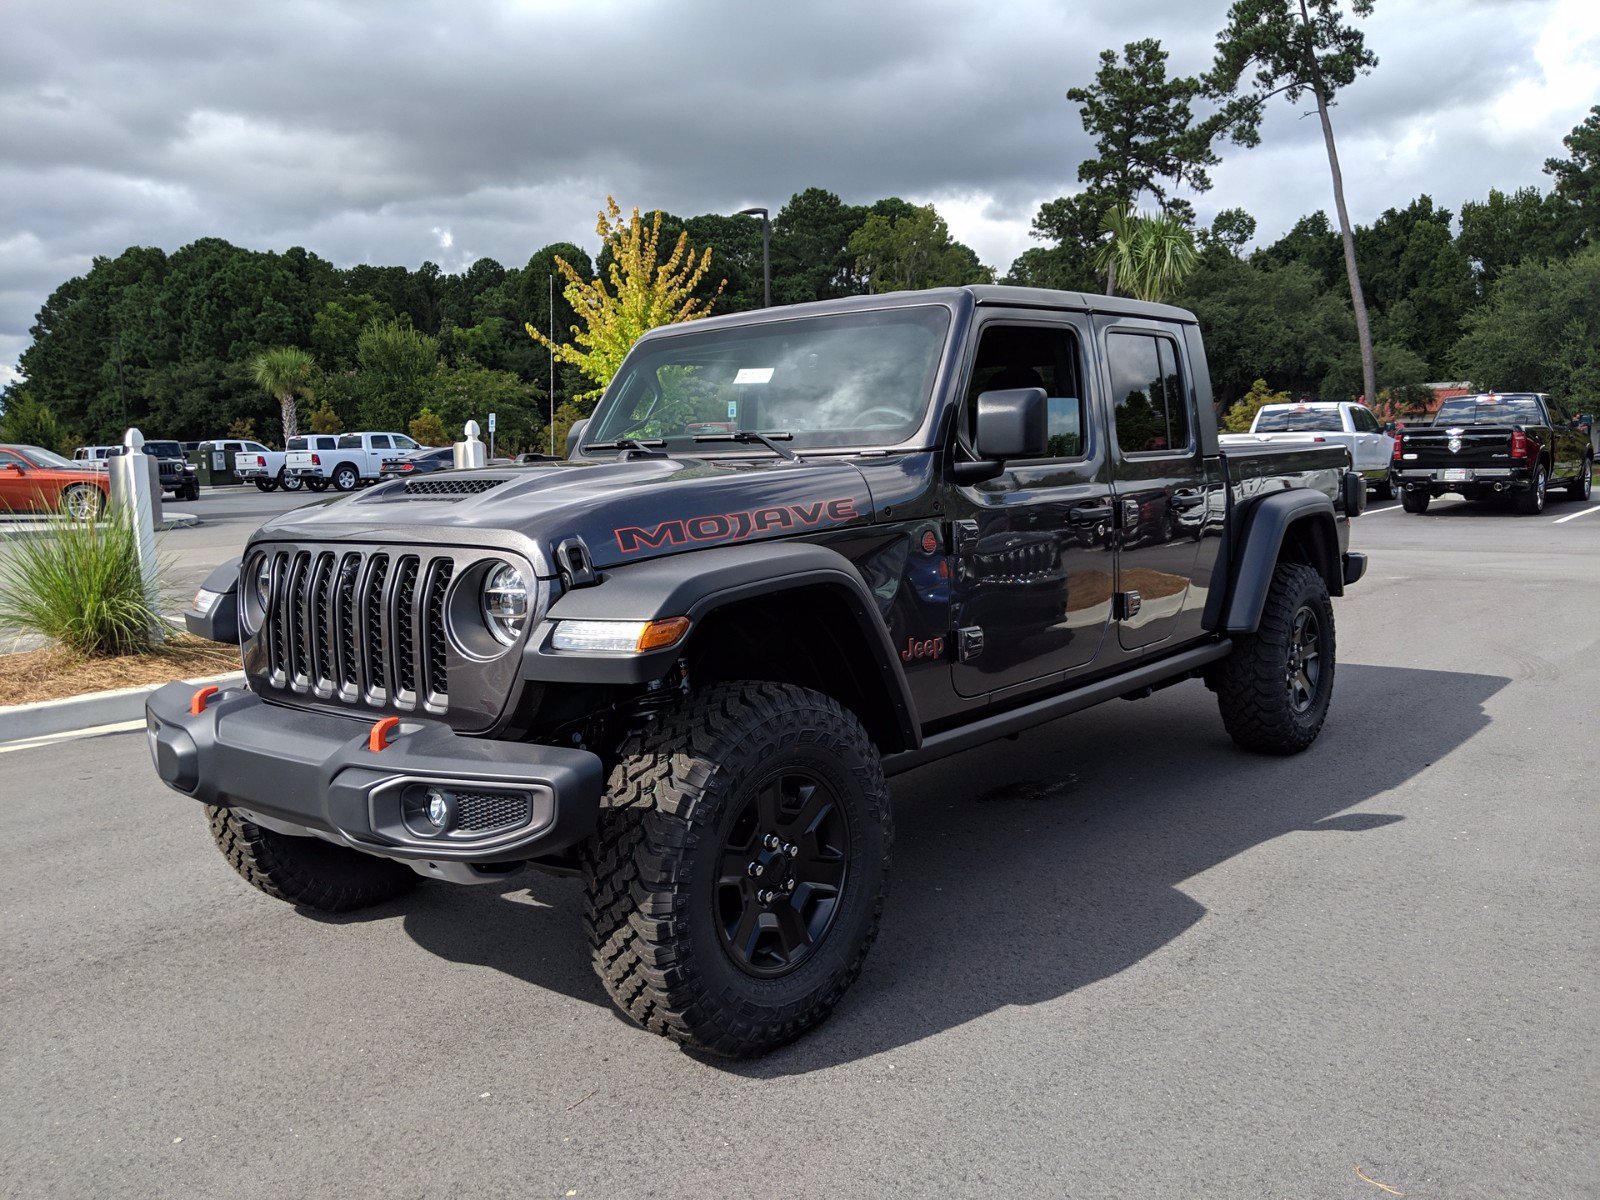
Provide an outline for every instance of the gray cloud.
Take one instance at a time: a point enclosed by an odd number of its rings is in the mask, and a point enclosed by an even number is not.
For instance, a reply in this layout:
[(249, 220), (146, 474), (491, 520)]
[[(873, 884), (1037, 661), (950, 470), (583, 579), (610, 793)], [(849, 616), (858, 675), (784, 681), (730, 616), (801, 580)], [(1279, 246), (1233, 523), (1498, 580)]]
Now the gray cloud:
[[(939, 202), (957, 233), (1000, 268), (1030, 244), (1026, 227), (1038, 202), (1073, 189), (1077, 162), (1092, 150), (1063, 92), (1088, 77), (1100, 48), (1160, 36), (1180, 72), (1204, 68), (1224, 7), (1157, 0), (1009, 0), (1004, 4), (822, 0), (783, 6), (712, 0), (680, 5), (544, 0), (523, 4), (306, 0), (267, 6), (192, 2), (84, 7), (36, 2), (12, 6), (0, 69), (0, 364), (14, 362), (39, 303), (57, 283), (133, 243), (175, 247), (207, 234), (266, 249), (302, 244), (337, 262), (435, 262), (454, 270), (485, 254), (514, 265), (551, 240), (593, 241), (593, 214), (603, 196), (686, 214), (781, 202), (797, 189), (818, 184), (857, 202), (892, 194)], [(1539, 165), (1600, 94), (1600, 22), (1580, 0), (1383, 0), (1367, 31), (1382, 65), (1343, 96), (1336, 117), (1354, 218), (1363, 222), (1425, 190), (1450, 208), (1489, 189), (1540, 182)], [(1255, 151), (1227, 150), (1213, 191), (1195, 201), (1202, 216), (1236, 204), (1253, 212), (1268, 240), (1330, 199), (1317, 125), (1280, 103)]]

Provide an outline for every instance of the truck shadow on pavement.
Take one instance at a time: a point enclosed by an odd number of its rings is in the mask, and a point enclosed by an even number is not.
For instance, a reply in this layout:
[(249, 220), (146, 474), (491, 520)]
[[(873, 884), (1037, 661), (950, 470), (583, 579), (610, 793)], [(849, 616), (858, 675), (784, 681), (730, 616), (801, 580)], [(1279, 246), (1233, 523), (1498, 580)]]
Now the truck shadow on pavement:
[[(893, 780), (897, 832), (890, 892), (881, 934), (861, 977), (827, 1025), (760, 1061), (710, 1063), (753, 1079), (801, 1074), (893, 1050), (1008, 1007), (1047, 1002), (1114, 975), (1155, 953), (1199, 922), (1207, 910), (1182, 890), (1186, 880), (1283, 835), (1307, 833), (1329, 839), (1327, 854), (1364, 853), (1344, 838), (1380, 834), (1401, 815), (1347, 811), (1407, 782), (1488, 725), (1484, 704), (1510, 681), (1488, 675), (1340, 664), (1332, 714), (1316, 747), (1292, 759), (1264, 758), (1239, 752), (1222, 732), (1210, 694), (1192, 682), (1132, 706), (1115, 702)], [(609, 1007), (580, 937), (581, 893), (575, 881), (524, 875), (503, 887), (429, 888), (406, 904), (405, 929), (419, 946), (448, 960), (491, 967), (533, 984)]]

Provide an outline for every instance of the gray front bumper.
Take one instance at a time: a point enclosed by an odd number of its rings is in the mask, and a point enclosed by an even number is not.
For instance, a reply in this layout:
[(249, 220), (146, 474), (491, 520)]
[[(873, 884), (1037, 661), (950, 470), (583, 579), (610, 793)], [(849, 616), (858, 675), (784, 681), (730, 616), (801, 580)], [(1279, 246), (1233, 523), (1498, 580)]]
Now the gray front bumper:
[[(147, 702), (147, 738), (157, 773), (170, 787), (203, 803), (237, 808), (277, 823), (312, 831), (364, 852), (397, 859), (484, 863), (515, 862), (565, 849), (593, 832), (603, 785), (603, 766), (598, 756), (582, 750), (461, 736), (440, 722), (404, 719), (381, 751), (368, 748), (373, 721), (329, 715), (268, 703), (244, 688), (219, 692), (193, 712), (194, 685), (173, 682), (154, 692)], [(481, 832), (422, 832), (407, 814), (407, 789), (417, 786), (470, 791), (473, 787), (525, 797), (527, 817), (513, 827)]]

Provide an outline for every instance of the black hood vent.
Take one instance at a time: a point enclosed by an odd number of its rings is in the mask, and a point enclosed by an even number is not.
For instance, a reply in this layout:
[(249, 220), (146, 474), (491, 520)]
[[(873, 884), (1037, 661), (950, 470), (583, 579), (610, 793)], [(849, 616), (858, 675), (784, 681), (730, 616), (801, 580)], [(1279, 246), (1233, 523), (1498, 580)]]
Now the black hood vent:
[(447, 499), (480, 494), (508, 481), (503, 478), (468, 477), (470, 478), (409, 479), (404, 482), (405, 495), (439, 499)]

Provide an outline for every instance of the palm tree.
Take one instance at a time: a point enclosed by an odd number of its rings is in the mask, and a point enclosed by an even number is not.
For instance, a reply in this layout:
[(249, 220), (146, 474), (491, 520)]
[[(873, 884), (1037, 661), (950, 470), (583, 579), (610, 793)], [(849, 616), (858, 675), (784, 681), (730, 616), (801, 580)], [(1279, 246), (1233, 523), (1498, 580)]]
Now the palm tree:
[(297, 398), (307, 393), (315, 362), (310, 354), (296, 347), (280, 347), (258, 353), (251, 361), (250, 367), (255, 380), (265, 392), (277, 399), (281, 407), (283, 434), (285, 440), (298, 434)]
[(1111, 236), (1096, 249), (1094, 266), (1107, 274), (1107, 295), (1116, 295), (1119, 278), (1123, 288), (1142, 301), (1162, 301), (1176, 292), (1198, 264), (1199, 258), (1191, 230), (1181, 218), (1164, 212), (1150, 217), (1123, 207), (1117, 207), (1107, 212), (1101, 223), (1101, 230)]

